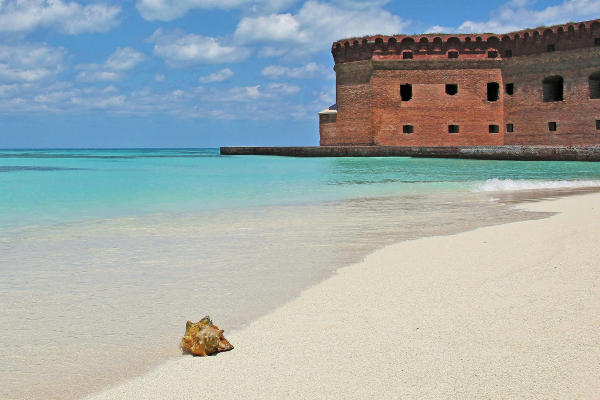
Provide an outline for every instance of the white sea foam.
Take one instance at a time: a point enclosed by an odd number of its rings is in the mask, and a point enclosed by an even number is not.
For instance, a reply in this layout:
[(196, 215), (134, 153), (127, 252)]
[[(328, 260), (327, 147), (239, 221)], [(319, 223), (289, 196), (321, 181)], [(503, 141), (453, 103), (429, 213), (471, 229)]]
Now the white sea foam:
[(600, 187), (600, 180), (553, 180), (549, 181), (541, 180), (523, 180), (501, 179), (495, 178), (493, 179), (489, 179), (476, 185), (473, 190), (479, 192), (519, 191), (520, 190), (553, 189), (585, 188), (590, 187)]

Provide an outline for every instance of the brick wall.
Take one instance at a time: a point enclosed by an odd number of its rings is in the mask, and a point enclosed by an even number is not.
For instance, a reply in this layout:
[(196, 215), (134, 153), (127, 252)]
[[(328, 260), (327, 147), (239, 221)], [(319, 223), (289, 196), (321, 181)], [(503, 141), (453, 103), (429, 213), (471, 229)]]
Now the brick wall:
[[(338, 114), (336, 123), (321, 123), (321, 145), (436, 146), (509, 145), (600, 145), (600, 131), (596, 129), (596, 120), (600, 120), (600, 99), (590, 99), (589, 76), (600, 71), (600, 21), (582, 23), (530, 30), (504, 35), (428, 35), (408, 37), (374, 37), (335, 43), (332, 51), (335, 61)], [(564, 97), (563, 101), (543, 102), (543, 79), (550, 76), (559, 76), (563, 78)], [(500, 84), (499, 101), (487, 101), (487, 85), (490, 81)], [(406, 102), (401, 100), (400, 87), (403, 83), (412, 85), (412, 98)], [(457, 95), (448, 95), (445, 91), (445, 84), (458, 84)], [(460, 133), (449, 133), (448, 125), (458, 125)], [(505, 88), (508, 83), (513, 84), (514, 94), (507, 94)], [(490, 125), (498, 125), (498, 133), (490, 133)], [(549, 131), (549, 122), (556, 122), (556, 131)], [(404, 132), (403, 125), (411, 125), (412, 133)], [(507, 124), (511, 124), (514, 132), (507, 132)], [(411, 59), (404, 56), (406, 51), (411, 53)]]
[[(505, 83), (514, 83), (514, 96), (505, 95), (505, 123), (513, 123), (515, 132), (506, 134), (505, 144), (573, 145), (580, 144), (600, 144), (600, 134), (596, 129), (596, 120), (600, 120), (600, 99), (590, 99), (589, 84), (589, 75), (600, 70), (600, 46), (586, 49), (579, 49), (514, 58), (503, 62), (503, 78)], [(564, 101), (550, 102), (543, 102), (543, 79), (549, 76), (561, 76), (564, 81)], [(549, 132), (548, 122), (557, 122), (556, 132)]]
[[(445, 61), (428, 62), (427, 69), (394, 69), (393, 62), (386, 65), (376, 65), (372, 80), (373, 104), (373, 125), (376, 145), (393, 146), (457, 146), (480, 145), (498, 145), (503, 143), (504, 134), (503, 101), (504, 95), (500, 93), (498, 101), (487, 101), (487, 82), (496, 82), (502, 85), (502, 76), (497, 62), (486, 62), (487, 65), (473, 65), (469, 62), (461, 63)], [(400, 84), (410, 84), (412, 88), (412, 98), (408, 101), (401, 101)], [(454, 95), (446, 94), (446, 84), (457, 84), (458, 92)], [(499, 133), (489, 133), (489, 125), (499, 125)], [(403, 125), (411, 125), (414, 133), (403, 133)], [(449, 133), (449, 125), (458, 125), (459, 133)], [(416, 63), (411, 64), (416, 67)]]
[(371, 120), (373, 107), (372, 102), (372, 87), (371, 83), (372, 61), (336, 64), (336, 101), (338, 110), (335, 136), (328, 138), (322, 138), (321, 145), (373, 145), (373, 132)]

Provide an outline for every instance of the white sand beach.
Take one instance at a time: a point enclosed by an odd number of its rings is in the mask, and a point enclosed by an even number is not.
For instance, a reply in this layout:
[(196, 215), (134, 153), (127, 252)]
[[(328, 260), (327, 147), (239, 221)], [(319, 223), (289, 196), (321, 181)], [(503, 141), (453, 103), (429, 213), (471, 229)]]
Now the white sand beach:
[[(560, 212), (551, 218), (484, 228), (452, 236), (421, 239), (388, 246), (367, 256), (363, 262), (340, 269), (334, 276), (306, 290), (297, 298), (231, 335), (215, 320), (236, 349), (207, 358), (186, 356), (161, 366), (146, 375), (89, 397), (93, 399), (182, 399), (186, 398), (255, 399), (352, 399), (379, 398), (434, 399), (600, 399), (600, 194), (588, 194), (524, 205), (531, 210)], [(205, 310), (198, 304), (197, 320), (204, 316)]]

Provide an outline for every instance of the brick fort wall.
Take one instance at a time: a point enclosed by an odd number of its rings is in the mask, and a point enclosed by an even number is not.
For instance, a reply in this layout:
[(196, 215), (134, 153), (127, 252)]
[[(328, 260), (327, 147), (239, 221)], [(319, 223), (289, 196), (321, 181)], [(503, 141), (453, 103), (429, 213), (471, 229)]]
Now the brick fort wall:
[(600, 21), (594, 21), (516, 32), (505, 35), (430, 35), (356, 38), (334, 43), (332, 53), (335, 61), (337, 116), (320, 117), (321, 145), (435, 146), (515, 145), (600, 145), (600, 30)]

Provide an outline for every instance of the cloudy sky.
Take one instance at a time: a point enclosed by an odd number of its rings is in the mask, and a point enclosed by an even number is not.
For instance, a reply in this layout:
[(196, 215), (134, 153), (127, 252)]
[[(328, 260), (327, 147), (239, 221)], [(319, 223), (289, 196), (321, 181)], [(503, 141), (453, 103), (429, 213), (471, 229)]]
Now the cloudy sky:
[(504, 32), (528, 27), (600, 18), (600, 0), (461, 0), (366, 0), (76, 0), (0, 0), (0, 148), (68, 147), (217, 147), (223, 145), (318, 145), (318, 112), (334, 102), (335, 83), (330, 48), (332, 42), (343, 37), (377, 34), (436, 32)]

